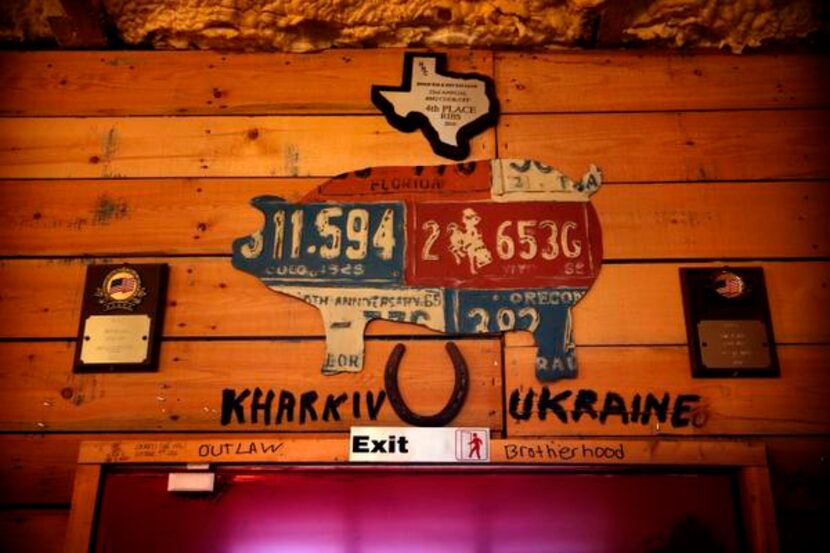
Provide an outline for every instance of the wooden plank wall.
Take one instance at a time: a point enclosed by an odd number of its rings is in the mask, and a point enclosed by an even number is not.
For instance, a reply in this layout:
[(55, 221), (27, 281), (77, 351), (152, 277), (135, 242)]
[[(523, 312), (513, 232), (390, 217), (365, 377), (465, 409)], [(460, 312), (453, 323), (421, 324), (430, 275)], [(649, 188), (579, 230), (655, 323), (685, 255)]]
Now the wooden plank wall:
[[(398, 50), (367, 50), (298, 55), (228, 55), (200, 52), (8, 52), (0, 54), (0, 379), (0, 550), (59, 550), (79, 441), (99, 437), (231, 432), (345, 432), (355, 419), (284, 421), (280, 425), (220, 424), (221, 390), (255, 388), (331, 394), (382, 389), (382, 367), (395, 341), (409, 345), (401, 386), (411, 405), (424, 412), (438, 410), (453, 387), (443, 337), (422, 329), (386, 322), (370, 324), (366, 368), (360, 375), (321, 378), (322, 325), (315, 309), (266, 290), (258, 281), (230, 268), (230, 241), (259, 227), (260, 219), (248, 199), (267, 192), (294, 199), (335, 173), (375, 165), (441, 163), (420, 136), (392, 130), (369, 102), (369, 85), (399, 82), (402, 57)], [(533, 375), (529, 334), (457, 340), (473, 370), (472, 391), (458, 423), (487, 426), (507, 436), (617, 436), (742, 437), (764, 441), (768, 446), (784, 550), (797, 550), (819, 537), (830, 510), (830, 414), (825, 397), (830, 389), (830, 279), (828, 58), (806, 54), (730, 56), (585, 52), (535, 54), (451, 51), (449, 68), (493, 75), (504, 112), (497, 127), (474, 140), (471, 158), (511, 157), (540, 159), (578, 177), (594, 162), (603, 168), (606, 184), (594, 198), (603, 226), (606, 262), (598, 282), (574, 312), (580, 376), (549, 387), (552, 394), (591, 389), (600, 399), (611, 390), (629, 401), (637, 394), (700, 395), (687, 426), (574, 417), (572, 401), (565, 422), (531, 405), (526, 421), (508, 408), (511, 397), (542, 392)], [(691, 380), (677, 273), (680, 266), (718, 266), (722, 264), (764, 266), (782, 367), (780, 379)], [(160, 372), (140, 375), (72, 375), (71, 363), (86, 264), (104, 261), (156, 261), (170, 263), (171, 277)], [(387, 404), (378, 414), (379, 423), (398, 423)]]

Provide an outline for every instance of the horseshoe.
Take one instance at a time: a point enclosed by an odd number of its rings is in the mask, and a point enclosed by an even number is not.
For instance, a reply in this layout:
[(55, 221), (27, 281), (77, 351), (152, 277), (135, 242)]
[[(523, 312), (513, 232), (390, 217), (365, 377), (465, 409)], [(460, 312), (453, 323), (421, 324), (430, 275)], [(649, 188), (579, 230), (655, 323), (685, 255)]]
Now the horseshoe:
[(446, 426), (457, 416), (464, 404), (469, 388), (469, 373), (467, 365), (460, 351), (454, 342), (447, 342), (446, 349), (452, 362), (455, 374), (454, 388), (448, 403), (435, 415), (421, 415), (414, 412), (407, 406), (402, 397), (398, 385), (398, 372), (406, 347), (402, 344), (397, 344), (393, 350), (386, 364), (384, 375), (384, 381), (388, 399), (396, 414), (405, 422), (414, 426), (429, 427)]

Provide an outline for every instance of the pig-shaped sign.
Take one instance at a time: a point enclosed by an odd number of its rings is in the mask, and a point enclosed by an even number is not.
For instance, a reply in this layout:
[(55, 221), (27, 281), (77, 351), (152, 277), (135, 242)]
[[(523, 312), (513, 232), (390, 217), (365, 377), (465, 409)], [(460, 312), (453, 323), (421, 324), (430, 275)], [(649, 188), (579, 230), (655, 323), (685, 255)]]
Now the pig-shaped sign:
[(339, 175), (305, 195), (297, 204), (275, 196), (259, 196), (251, 203), (265, 215), (264, 228), (233, 243), (233, 266), (258, 278), (272, 290), (298, 298), (321, 310), (326, 336), (325, 374), (361, 371), (363, 364), (365, 326), (375, 318), (421, 325), (448, 334), (465, 335), (527, 329), (537, 343), (536, 376), (543, 381), (575, 376), (577, 367), (572, 336), (571, 308), (584, 296), (600, 271), (602, 256), (601, 231), (597, 215), (588, 198), (601, 186), (601, 172), (594, 166), (576, 183), (550, 166), (536, 161), (502, 159), (426, 167), (376, 167)]

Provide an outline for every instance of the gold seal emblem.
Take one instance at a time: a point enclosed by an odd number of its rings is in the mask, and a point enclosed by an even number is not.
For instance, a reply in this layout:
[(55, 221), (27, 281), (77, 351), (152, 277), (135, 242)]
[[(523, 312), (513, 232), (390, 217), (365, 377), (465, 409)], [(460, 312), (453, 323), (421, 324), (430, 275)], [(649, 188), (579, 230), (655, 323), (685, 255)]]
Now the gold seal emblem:
[(147, 293), (137, 272), (126, 266), (110, 271), (104, 279), (102, 285), (96, 289), (95, 295), (105, 311), (120, 309), (131, 311), (142, 302)]

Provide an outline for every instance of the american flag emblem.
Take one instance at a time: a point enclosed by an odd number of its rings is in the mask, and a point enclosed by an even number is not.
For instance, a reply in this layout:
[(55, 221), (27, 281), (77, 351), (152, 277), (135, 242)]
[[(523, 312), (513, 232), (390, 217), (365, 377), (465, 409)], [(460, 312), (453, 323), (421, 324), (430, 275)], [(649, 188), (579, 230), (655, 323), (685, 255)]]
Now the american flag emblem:
[(728, 272), (724, 272), (717, 275), (714, 282), (715, 290), (718, 294), (726, 298), (731, 299), (741, 297), (746, 292), (746, 285), (742, 278), (734, 273)]
[(129, 293), (135, 290), (137, 283), (135, 278), (129, 276), (114, 279), (111, 281), (109, 289), (110, 294), (121, 293)]

